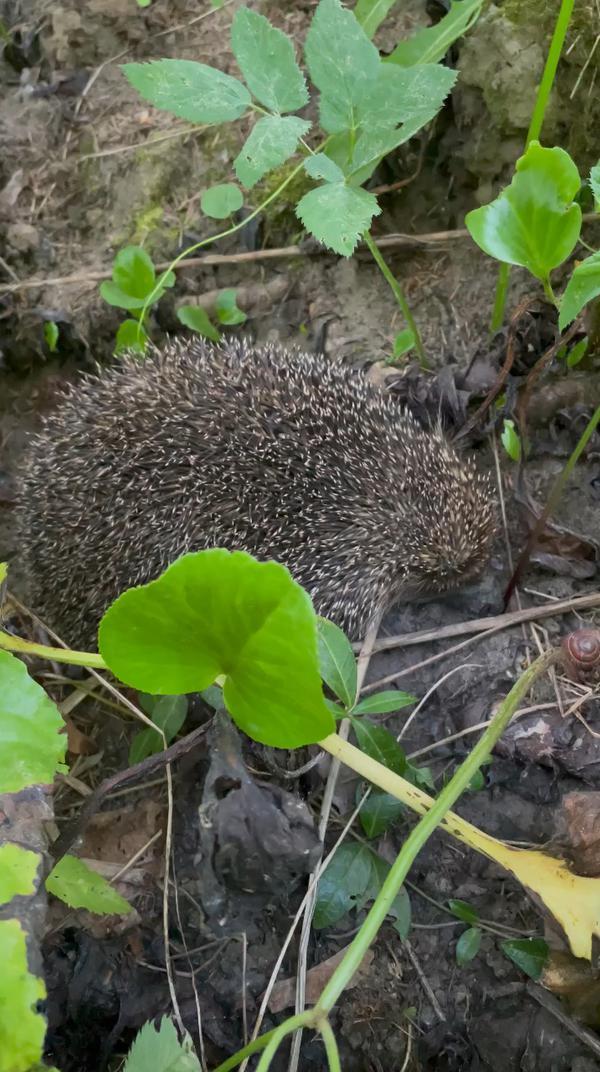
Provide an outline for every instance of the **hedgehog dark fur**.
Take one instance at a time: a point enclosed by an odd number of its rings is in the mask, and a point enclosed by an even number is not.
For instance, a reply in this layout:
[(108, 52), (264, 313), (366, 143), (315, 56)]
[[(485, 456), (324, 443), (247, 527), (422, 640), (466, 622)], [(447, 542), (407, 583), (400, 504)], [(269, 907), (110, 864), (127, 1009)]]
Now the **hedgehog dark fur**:
[(23, 549), (32, 579), (34, 608), (68, 643), (91, 644), (102, 612), (125, 588), (151, 580), (182, 553), (214, 546), (245, 550), (261, 558), (282, 561), (312, 596), (317, 611), (358, 637), (374, 613), (402, 598), (452, 589), (477, 576), (487, 561), (496, 526), (494, 501), (488, 476), (478, 475), (472, 460), (460, 456), (438, 432), (425, 432), (385, 391), (370, 384), (361, 371), (311, 355), (234, 341), (215, 347), (202, 341), (175, 341), (143, 362), (131, 356), (109, 370), (78, 382), (32, 443), (25, 472), (21, 512)]

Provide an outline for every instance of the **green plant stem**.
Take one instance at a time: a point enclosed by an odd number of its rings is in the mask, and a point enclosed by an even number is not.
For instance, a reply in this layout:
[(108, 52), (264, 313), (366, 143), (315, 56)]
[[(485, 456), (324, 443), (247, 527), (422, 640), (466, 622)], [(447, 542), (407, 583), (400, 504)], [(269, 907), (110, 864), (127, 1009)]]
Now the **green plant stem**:
[[(561, 0), (561, 5), (554, 29), (542, 77), (538, 89), (525, 144), (525, 151), (532, 140), (538, 139), (541, 132), (546, 110), (573, 10), (575, 0)], [(501, 264), (499, 270), (491, 326), (492, 333), (499, 330), (503, 321), (510, 270), (509, 264)]]
[(323, 1039), (328, 1063), (329, 1072), (341, 1072), (341, 1065), (338, 1047), (336, 1042), (335, 1035), (328, 1020), (324, 1020), (319, 1026), (320, 1033)]
[(553, 291), (550, 281), (549, 276), (543, 280), (543, 284), (544, 292), (549, 301), (558, 309), (559, 308), (559, 304)]
[(16, 652), (26, 655), (36, 656), (57, 662), (97, 669), (107, 669), (106, 664), (100, 655), (95, 653), (53, 647), (30, 642), (0, 630), (0, 649)]
[(419, 357), (419, 361), (422, 369), (429, 370), (430, 366), (427, 361), (421, 337), (418, 328), (400, 285), (388, 266), (379, 249), (374, 242), (370, 231), (366, 231), (362, 237), (378, 267), (389, 285), (400, 308), (407, 324), (414, 336), (415, 342), (415, 348)]

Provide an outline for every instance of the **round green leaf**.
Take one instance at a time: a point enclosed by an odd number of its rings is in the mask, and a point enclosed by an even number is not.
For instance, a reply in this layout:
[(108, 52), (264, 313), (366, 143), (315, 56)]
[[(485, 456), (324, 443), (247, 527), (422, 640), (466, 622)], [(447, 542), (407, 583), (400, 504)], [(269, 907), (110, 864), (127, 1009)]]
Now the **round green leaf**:
[(580, 187), (580, 178), (576, 167), (568, 153), (559, 148), (544, 148), (533, 140), (523, 156), (517, 161), (515, 174), (510, 185), (490, 204), (467, 213), (465, 221), (472, 238), (489, 255), (503, 262), (525, 267), (537, 278), (543, 280), (571, 254), (578, 240), (581, 224), (581, 208), (573, 201)]
[(46, 992), (43, 980), (29, 973), (27, 957), (26, 935), (17, 919), (0, 920), (0, 961), (2, 965), (0, 976), (0, 1072), (26, 1072), (41, 1062), (46, 1028), (46, 1023), (42, 1015), (36, 1011), (36, 1005), (45, 999)]
[(82, 908), (96, 914), (128, 914), (131, 910), (131, 906), (101, 875), (89, 868), (83, 860), (67, 854), (55, 865), (46, 880), (47, 891), (73, 908)]
[(317, 741), (334, 731), (335, 723), (323, 700), (317, 657), (316, 617), (309, 597), (283, 566), (274, 562), (260, 563), (244, 552), (213, 549), (185, 555), (175, 562), (155, 581), (123, 593), (104, 615), (99, 628), (99, 650), (112, 671), (127, 684), (152, 694), (181, 694), (204, 690), (220, 676), (226, 677), (223, 692), (225, 704), (239, 727), (254, 739), (274, 747), (291, 748)]
[(0, 846), (0, 905), (6, 904), (16, 896), (26, 896), (32, 894), (35, 890), (35, 881), (40, 859), (38, 854), (15, 843), (8, 842)]
[(455, 952), (457, 964), (462, 967), (473, 959), (477, 954), (480, 948), (482, 933), (478, 927), (472, 927), (462, 933), (458, 939)]
[(338, 626), (326, 619), (318, 618), (318, 646), (320, 673), (325, 682), (346, 708), (351, 708), (355, 702), (357, 687), (357, 673), (356, 662), (351, 644), (344, 633)]
[(231, 35), (232, 49), (248, 87), (259, 102), (272, 111), (281, 113), (295, 111), (303, 107), (309, 99), (304, 77), (296, 61), (292, 41), (280, 30), (272, 26), (268, 19), (246, 7), (240, 7), (233, 20)]
[(57, 708), (45, 692), (28, 674), (25, 663), (8, 652), (0, 650), (0, 752), (2, 759), (0, 766), (0, 793), (15, 793), (31, 785), (52, 783), (56, 772), (67, 770), (63, 763), (67, 744), (66, 735), (60, 731), (64, 729), (64, 722)]
[(181, 323), (193, 331), (217, 343), (220, 341), (221, 336), (218, 330), (212, 323), (206, 310), (198, 306), (190, 305), (178, 307), (177, 316)]
[(205, 191), (201, 197), (201, 209), (207, 215), (216, 219), (224, 219), (241, 208), (243, 204), (243, 194), (235, 184), (226, 183), (213, 186)]
[(153, 263), (149, 255), (142, 247), (134, 246), (127, 246), (118, 252), (113, 263), (112, 279), (116, 286), (129, 295), (144, 300), (155, 286), (155, 271)]
[(600, 295), (600, 252), (596, 252), (578, 264), (574, 269), (560, 302), (559, 329), (564, 330), (578, 315), (587, 303)]
[(157, 108), (171, 113), (194, 123), (221, 123), (234, 120), (244, 114), (251, 102), (251, 97), (246, 87), (238, 80), (212, 67), (190, 60), (162, 59), (145, 63), (130, 63), (123, 65), (124, 74), (141, 96)]
[(510, 939), (500, 943), (501, 950), (519, 968), (534, 980), (539, 980), (548, 957), (548, 945), (543, 939), (532, 938), (530, 939)]

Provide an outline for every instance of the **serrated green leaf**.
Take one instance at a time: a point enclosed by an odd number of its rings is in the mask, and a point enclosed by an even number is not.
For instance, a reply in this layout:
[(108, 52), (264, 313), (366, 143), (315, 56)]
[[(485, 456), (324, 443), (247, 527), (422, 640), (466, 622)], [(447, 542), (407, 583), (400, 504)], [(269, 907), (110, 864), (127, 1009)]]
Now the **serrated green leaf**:
[(208, 338), (212, 341), (218, 343), (221, 337), (220, 333), (217, 328), (213, 325), (207, 312), (202, 307), (191, 305), (186, 305), (177, 308), (177, 317), (182, 324), (192, 330), (204, 337)]
[(379, 53), (367, 36), (352, 12), (342, 7), (340, 0), (320, 0), (305, 41), (305, 56), (311, 79), (321, 92), (320, 117), (323, 128), (329, 133), (339, 132), (356, 127), (356, 109), (364, 95), (376, 78), (380, 65)]
[(250, 94), (242, 82), (214, 68), (194, 61), (170, 59), (163, 59), (142, 63), (130, 63), (123, 65), (124, 74), (140, 95), (154, 106), (194, 123), (221, 123), (234, 120), (242, 116), (251, 103)]
[(304, 77), (296, 61), (292, 42), (286, 34), (272, 25), (266, 17), (243, 6), (237, 12), (233, 20), (231, 35), (232, 49), (248, 87), (259, 102), (272, 111), (282, 113), (295, 111), (301, 108), (308, 102), (309, 96)]
[(123, 593), (107, 611), (99, 626), (99, 649), (106, 663), (119, 679), (130, 686), (154, 694), (192, 693), (204, 689), (224, 675), (223, 700), (236, 723), (252, 738), (273, 747), (292, 748), (319, 740), (334, 731), (334, 720), (324, 703), (318, 667), (316, 617), (309, 597), (280, 563), (257, 561), (247, 554), (217, 548), (182, 556), (156, 580)]
[(568, 153), (559, 148), (545, 148), (533, 140), (523, 156), (517, 161), (515, 174), (510, 185), (491, 203), (468, 213), (464, 221), (474, 241), (489, 255), (503, 262), (525, 267), (538, 279), (543, 280), (571, 254), (578, 240), (581, 224), (581, 209), (573, 200), (580, 187), (579, 173)]
[(364, 832), (368, 838), (376, 838), (382, 834), (405, 813), (404, 805), (395, 797), (377, 788), (372, 788), (366, 800), (361, 807), (359, 817)]
[(471, 904), (459, 899), (450, 899), (448, 902), (449, 909), (456, 918), (471, 925), (479, 923), (479, 916), (477, 911)]
[(131, 905), (99, 874), (91, 869), (79, 858), (66, 854), (51, 871), (46, 880), (46, 887), (49, 892), (73, 908), (82, 908), (96, 914), (128, 914), (131, 910)]
[(243, 195), (239, 187), (232, 183), (225, 183), (213, 186), (204, 191), (201, 197), (201, 208), (204, 213), (212, 218), (223, 219), (231, 215), (243, 206)]
[(600, 211), (600, 162), (591, 168), (589, 182), (593, 194), (596, 210), (596, 212)]
[(367, 128), (358, 137), (345, 173), (352, 181), (353, 185), (362, 183), (371, 175), (380, 161), (388, 154), (408, 141), (420, 130), (423, 125), (421, 119), (414, 119), (405, 123), (398, 130), (377, 129), (371, 130)]
[(587, 335), (571, 348), (566, 357), (566, 363), (569, 368), (575, 367), (584, 357), (588, 349), (589, 341)]
[(268, 172), (284, 163), (295, 153), (299, 141), (310, 128), (310, 123), (295, 116), (266, 116), (257, 121), (234, 163), (234, 169), (239, 180), (246, 188), (251, 188)]
[(40, 855), (15, 843), (8, 842), (0, 845), (0, 906), (8, 903), (16, 896), (26, 896), (32, 894), (35, 890), (35, 881), (40, 861)]
[(318, 618), (318, 652), (320, 672), (323, 679), (332, 691), (342, 702), (346, 708), (351, 708), (355, 702), (357, 687), (357, 673), (356, 662), (352, 647), (344, 632), (335, 624), (324, 618)]
[(457, 942), (455, 951), (456, 961), (459, 967), (464, 966), (476, 956), (480, 948), (482, 933), (478, 927), (472, 927), (461, 934)]
[(317, 153), (305, 159), (304, 167), (306, 171), (312, 178), (325, 180), (327, 182), (340, 182), (344, 180), (344, 175), (340, 167), (328, 156), (324, 153)]
[(164, 1016), (157, 1030), (151, 1022), (143, 1025), (132, 1044), (122, 1072), (201, 1072), (201, 1065), (194, 1051), (191, 1039), (188, 1034), (180, 1043), (173, 1021)]
[(379, 26), (384, 20), (396, 2), (396, 0), (358, 0), (353, 12), (356, 18), (369, 38), (372, 38)]
[(7, 651), (0, 650), (0, 752), (2, 759), (0, 766), (0, 793), (16, 793), (30, 785), (51, 784), (57, 771), (67, 771), (63, 762), (67, 744), (63, 720), (57, 708), (45, 692), (28, 674), (25, 664)]
[(416, 697), (399, 690), (387, 690), (370, 695), (359, 702), (353, 710), (353, 715), (374, 714), (380, 714), (397, 711), (416, 702)]
[(50, 352), (52, 353), (56, 352), (59, 335), (59, 329), (57, 324), (53, 321), (46, 321), (44, 324), (44, 337)]
[(118, 354), (127, 351), (132, 351), (144, 354), (148, 341), (148, 336), (143, 326), (136, 319), (127, 319), (121, 323), (116, 335), (115, 346), (115, 353)]
[(393, 735), (384, 727), (375, 725), (365, 718), (352, 718), (352, 726), (360, 749), (368, 755), (395, 773), (401, 775), (406, 767), (406, 759), (405, 754)]
[(36, 1010), (36, 1005), (47, 997), (43, 981), (29, 972), (27, 956), (26, 935), (17, 919), (0, 920), (0, 961), (2, 965), (0, 976), (0, 1072), (27, 1072), (41, 1061), (46, 1030), (46, 1021)]
[(303, 196), (296, 208), (296, 214), (308, 231), (328, 248), (343, 256), (350, 256), (355, 248), (360, 237), (369, 227), (374, 216), (379, 215), (381, 211), (373, 194), (359, 188), (353, 188), (340, 183), (332, 183), (319, 187)]
[(501, 434), (501, 442), (507, 454), (513, 461), (518, 462), (521, 456), (521, 443), (519, 435), (515, 427), (514, 421), (510, 419), (505, 419), (503, 425), (503, 430)]
[(316, 930), (335, 924), (355, 906), (359, 898), (364, 894), (372, 880), (372, 854), (366, 846), (356, 843), (349, 844), (343, 843), (339, 847), (318, 882), (315, 910), (313, 925)]
[(389, 130), (402, 123), (413, 123), (418, 120), (421, 126), (426, 125), (438, 112), (456, 80), (457, 72), (437, 64), (428, 64), (405, 68), (381, 63), (375, 83), (365, 94), (357, 108), (357, 115), (362, 127), (371, 131), (376, 129)]
[(247, 318), (246, 314), (237, 306), (237, 292), (235, 288), (226, 288), (219, 293), (215, 305), (217, 316), (220, 323), (226, 326), (233, 326), (240, 325), (246, 322)]
[(423, 28), (407, 40), (399, 43), (387, 59), (391, 62), (406, 67), (423, 63), (435, 63), (443, 58), (452, 44), (475, 24), (483, 7), (483, 0), (451, 0), (450, 11), (434, 26)]
[(547, 960), (549, 951), (547, 943), (543, 939), (535, 938), (527, 939), (510, 939), (500, 943), (501, 950), (517, 967), (534, 980), (539, 979)]
[(560, 302), (559, 329), (564, 330), (579, 314), (586, 304), (600, 295), (600, 252), (596, 252), (577, 264), (573, 271)]

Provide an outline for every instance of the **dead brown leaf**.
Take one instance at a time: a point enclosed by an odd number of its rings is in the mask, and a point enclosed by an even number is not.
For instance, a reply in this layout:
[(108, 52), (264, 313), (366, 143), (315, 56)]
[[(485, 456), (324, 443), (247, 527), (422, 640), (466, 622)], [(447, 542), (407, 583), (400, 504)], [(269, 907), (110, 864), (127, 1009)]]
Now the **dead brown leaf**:
[[(312, 1005), (316, 1004), (325, 986), (345, 955), (348, 947), (345, 947), (337, 953), (309, 970), (306, 977), (306, 1005)], [(272, 1013), (278, 1013), (294, 1005), (296, 990), (296, 978), (292, 977), (275, 984), (272, 991), (268, 1007)], [(346, 987), (347, 990), (355, 987), (367, 975), (374, 958), (373, 950), (368, 950), (356, 973)]]

